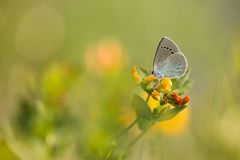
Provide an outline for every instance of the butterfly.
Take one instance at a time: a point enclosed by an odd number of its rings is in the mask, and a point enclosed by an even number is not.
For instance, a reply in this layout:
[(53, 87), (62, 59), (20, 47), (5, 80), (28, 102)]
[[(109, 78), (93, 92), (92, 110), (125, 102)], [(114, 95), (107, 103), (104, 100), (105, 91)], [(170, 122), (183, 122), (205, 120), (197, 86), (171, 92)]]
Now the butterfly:
[(161, 78), (166, 77), (173, 78), (177, 78), (181, 77), (186, 73), (188, 66), (187, 60), (183, 53), (180, 50), (176, 43), (171, 40), (171, 39), (167, 37), (163, 37), (160, 41), (157, 48), (154, 58), (153, 63), (153, 70), (151, 73), (157, 77), (161, 79)]

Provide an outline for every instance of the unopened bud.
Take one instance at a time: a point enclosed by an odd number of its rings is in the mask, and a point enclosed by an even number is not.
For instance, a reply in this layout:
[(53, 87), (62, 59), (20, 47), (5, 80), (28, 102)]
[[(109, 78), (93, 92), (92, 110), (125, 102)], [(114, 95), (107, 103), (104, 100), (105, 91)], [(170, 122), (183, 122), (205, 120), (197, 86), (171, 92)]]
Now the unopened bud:
[(159, 100), (160, 98), (160, 93), (158, 91), (154, 90), (151, 95), (155, 100)]
[(161, 79), (159, 89), (161, 92), (166, 92), (170, 91), (172, 86), (172, 82), (170, 78), (164, 77), (166, 78)]
[(136, 66), (133, 66), (132, 70), (132, 74), (137, 84), (140, 84), (141, 80), (141, 78), (138, 71)]
[(183, 104), (185, 104), (189, 102), (190, 101), (190, 97), (189, 96), (185, 96), (183, 99), (182, 105)]
[(153, 81), (157, 79), (157, 77), (151, 74), (152, 75), (147, 76), (145, 79), (146, 83), (149, 84)]

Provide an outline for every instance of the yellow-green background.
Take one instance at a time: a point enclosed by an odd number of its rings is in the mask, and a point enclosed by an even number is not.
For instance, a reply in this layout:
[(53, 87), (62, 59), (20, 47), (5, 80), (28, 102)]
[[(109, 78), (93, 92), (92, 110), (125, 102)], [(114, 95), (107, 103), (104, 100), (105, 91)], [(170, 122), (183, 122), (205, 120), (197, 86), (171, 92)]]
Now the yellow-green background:
[[(75, 138), (79, 139), (80, 147), (75, 148), (75, 144), (68, 144), (72, 149), (61, 149), (63, 156), (59, 159), (74, 159), (97, 158), (98, 142), (105, 138), (104, 134), (98, 137), (92, 134), (102, 130), (113, 132), (116, 128), (115, 123), (110, 123), (121, 116), (119, 107), (124, 107), (128, 110), (132, 110), (130, 103), (131, 98), (136, 90), (136, 86), (131, 76), (131, 66), (136, 65), (151, 69), (153, 57), (158, 43), (161, 37), (167, 36), (173, 39), (179, 46), (187, 58), (191, 69), (191, 78), (194, 82), (190, 92), (191, 101), (188, 124), (180, 135), (155, 134), (146, 139), (140, 140), (129, 159), (172, 159), (240, 159), (240, 153), (240, 115), (240, 100), (239, 96), (240, 80), (240, 2), (236, 0), (225, 1), (221, 0), (202, 1), (196, 0), (176, 0), (162, 1), (152, 0), (148, 1), (126, 0), (90, 0), (86, 1), (78, 0), (21, 0), (0, 0), (0, 7), (0, 125), (0, 159), (17, 159), (20, 146), (31, 146), (32, 141), (26, 142), (22, 141), (16, 144), (12, 141), (9, 148), (8, 140), (11, 135), (10, 131), (15, 122), (13, 117), (18, 111), (18, 99), (23, 95), (29, 94), (26, 88), (26, 80), (29, 86), (34, 86), (36, 92), (42, 92), (44, 87), (59, 87), (55, 82), (48, 84), (42, 83), (42, 79), (54, 65), (63, 64), (69, 64), (74, 66), (77, 76), (70, 77), (72, 85), (68, 97), (67, 105), (71, 106), (68, 110), (78, 119), (79, 133), (74, 133)], [(112, 38), (122, 48), (123, 58), (120, 69), (113, 69), (112, 73), (95, 73), (93, 68), (90, 72), (86, 65), (86, 52), (88, 47), (105, 41)], [(60, 88), (68, 83), (69, 77), (60, 81)], [(41, 155), (41, 144), (40, 149), (32, 150), (32, 154)], [(44, 154), (44, 158), (55, 159), (52, 157)], [(41, 101), (48, 99), (44, 95)], [(92, 136), (94, 140), (86, 140)], [(63, 128), (67, 133), (69, 128)], [(102, 123), (96, 124), (99, 119)], [(18, 135), (14, 132), (16, 140)]]

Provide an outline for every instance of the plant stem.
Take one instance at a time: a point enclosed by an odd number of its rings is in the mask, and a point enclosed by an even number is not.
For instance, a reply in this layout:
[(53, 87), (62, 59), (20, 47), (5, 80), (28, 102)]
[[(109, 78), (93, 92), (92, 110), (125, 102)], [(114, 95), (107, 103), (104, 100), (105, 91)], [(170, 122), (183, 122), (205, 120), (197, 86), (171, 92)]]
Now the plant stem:
[(137, 123), (138, 119), (137, 117), (129, 126), (118, 134), (118, 138), (122, 137), (124, 135)]
[(127, 148), (131, 148), (142, 136), (146, 133), (148, 129), (146, 129), (140, 133), (127, 147)]
[[(124, 135), (138, 122), (139, 118), (136, 118), (128, 127), (118, 134), (117, 139), (119, 139)], [(125, 155), (126, 153), (126, 149), (130, 148), (131, 147), (145, 134), (150, 127), (148, 128), (147, 128), (140, 133), (126, 148), (124, 152)], [(105, 156), (105, 160), (107, 160), (111, 158), (112, 150), (114, 148), (110, 148), (107, 152), (107, 154)], [(147, 104), (150, 98), (151, 94), (148, 93), (148, 95), (146, 99), (146, 102)]]
[[(136, 124), (139, 119), (137, 117), (128, 127), (118, 134), (119, 136), (120, 137), (127, 133), (128, 131), (129, 130)], [(147, 104), (150, 98), (151, 93), (150, 95), (148, 92), (148, 95), (146, 99), (146, 102)]]
[(146, 103), (148, 103), (150, 96), (149, 92), (146, 100)]
[(124, 131), (125, 132), (126, 132), (130, 129), (137, 123), (138, 119), (137, 117)]
[[(127, 148), (129, 148), (133, 146), (141, 137), (145, 134), (152, 125), (151, 126), (143, 130), (133, 141), (129, 144)], [(149, 93), (146, 99), (146, 103), (148, 103), (151, 93), (150, 95)]]

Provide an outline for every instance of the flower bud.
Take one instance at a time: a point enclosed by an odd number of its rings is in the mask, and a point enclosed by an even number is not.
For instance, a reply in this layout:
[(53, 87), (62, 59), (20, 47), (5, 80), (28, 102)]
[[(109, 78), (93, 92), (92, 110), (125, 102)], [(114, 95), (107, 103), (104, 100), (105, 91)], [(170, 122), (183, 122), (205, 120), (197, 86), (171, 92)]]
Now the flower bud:
[(177, 100), (176, 98), (176, 102), (174, 102), (178, 105), (182, 105), (183, 101), (183, 100), (179, 95)]
[(183, 99), (182, 104), (185, 104), (189, 102), (190, 101), (190, 97), (189, 96), (185, 96)]
[(167, 95), (168, 98), (172, 99), (176, 99), (177, 95), (178, 96), (176, 92), (169, 92)]
[(180, 96), (175, 92), (171, 92), (167, 94), (168, 99), (169, 97), (170, 102), (178, 106), (183, 104), (183, 100), (181, 96)]
[(153, 81), (157, 79), (157, 77), (153, 75), (150, 75), (145, 78), (146, 84), (149, 84)]
[(138, 71), (136, 66), (134, 65), (132, 69), (132, 73), (133, 77), (138, 85), (139, 83), (140, 85), (141, 79), (141, 78)]
[(158, 91), (154, 90), (151, 94), (151, 95), (153, 99), (158, 100), (160, 99), (160, 93)]
[(174, 97), (174, 98), (177, 102), (182, 101), (182, 100), (181, 96), (177, 95), (175, 96)]
[(166, 78), (161, 79), (159, 89), (159, 91), (163, 92), (167, 92), (171, 90), (172, 84), (172, 82), (170, 78), (164, 77)]

